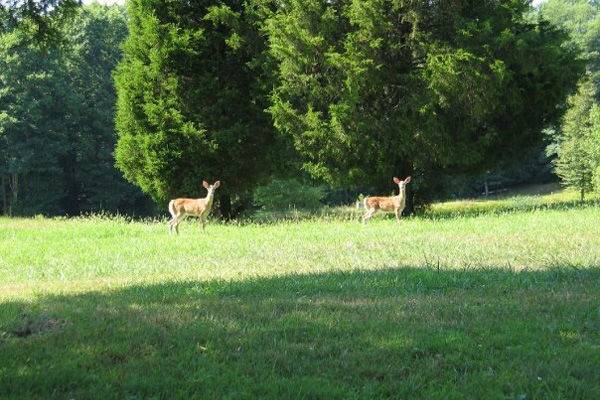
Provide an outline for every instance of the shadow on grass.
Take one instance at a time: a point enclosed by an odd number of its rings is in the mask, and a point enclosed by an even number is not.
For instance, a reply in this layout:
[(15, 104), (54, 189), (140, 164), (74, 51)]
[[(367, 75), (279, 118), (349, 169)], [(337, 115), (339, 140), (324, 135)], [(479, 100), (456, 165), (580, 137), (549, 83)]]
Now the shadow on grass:
[(30, 302), (11, 302), (0, 304), (0, 398), (100, 398), (104, 399), (195, 398), (427, 398), (600, 398), (600, 384), (597, 373), (600, 363), (600, 268), (515, 272), (494, 268), (455, 271), (415, 268), (275, 277), (240, 281), (176, 282), (73, 295), (47, 295)]

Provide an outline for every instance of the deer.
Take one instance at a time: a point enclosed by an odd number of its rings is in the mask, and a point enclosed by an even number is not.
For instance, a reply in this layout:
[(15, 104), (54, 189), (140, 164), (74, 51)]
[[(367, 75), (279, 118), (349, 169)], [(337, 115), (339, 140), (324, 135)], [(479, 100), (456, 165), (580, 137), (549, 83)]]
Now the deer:
[(402, 180), (396, 177), (392, 178), (399, 188), (399, 192), (397, 196), (383, 197), (366, 197), (364, 200), (364, 207), (366, 211), (362, 219), (364, 224), (379, 210), (386, 212), (394, 212), (397, 222), (400, 222), (401, 213), (402, 213), (405, 207), (406, 197), (406, 185), (411, 181), (411, 177), (409, 175), (406, 179)]
[(206, 221), (207, 217), (211, 211), (214, 199), (215, 190), (220, 186), (220, 180), (211, 185), (206, 181), (202, 181), (202, 186), (207, 189), (208, 193), (205, 198), (192, 199), (188, 198), (179, 198), (171, 200), (168, 205), (168, 208), (172, 218), (168, 221), (169, 227), (169, 233), (172, 233), (174, 229), (177, 235), (178, 233), (178, 227), (182, 220), (189, 216), (199, 217), (202, 224), (203, 232), (205, 229)]

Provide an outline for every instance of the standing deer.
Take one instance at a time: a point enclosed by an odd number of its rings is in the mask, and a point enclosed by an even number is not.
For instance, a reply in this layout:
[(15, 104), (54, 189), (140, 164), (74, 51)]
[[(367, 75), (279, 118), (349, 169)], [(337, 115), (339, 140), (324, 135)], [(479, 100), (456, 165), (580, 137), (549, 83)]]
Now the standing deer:
[(178, 198), (170, 201), (168, 208), (172, 217), (169, 223), (169, 232), (172, 233), (174, 227), (176, 233), (178, 234), (178, 227), (181, 221), (189, 215), (199, 217), (201, 221), (203, 230), (205, 229), (206, 219), (212, 208), (215, 190), (220, 186), (220, 181), (216, 181), (213, 185), (209, 185), (205, 180), (201, 185), (209, 191), (205, 198), (194, 199), (184, 198)]
[(364, 200), (364, 208), (367, 210), (363, 217), (363, 223), (365, 223), (379, 210), (387, 212), (393, 211), (395, 214), (397, 222), (400, 222), (400, 217), (405, 207), (406, 197), (406, 186), (411, 180), (410, 176), (404, 180), (394, 177), (393, 180), (399, 187), (399, 192), (397, 196), (385, 197), (366, 197)]

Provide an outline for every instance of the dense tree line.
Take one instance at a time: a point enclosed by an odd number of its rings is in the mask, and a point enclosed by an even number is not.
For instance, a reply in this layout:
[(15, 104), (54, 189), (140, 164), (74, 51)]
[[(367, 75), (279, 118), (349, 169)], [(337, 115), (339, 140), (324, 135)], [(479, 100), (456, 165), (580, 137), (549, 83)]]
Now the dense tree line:
[[(129, 2), (130, 34), (118, 75), (118, 165), (130, 179), (161, 203), (174, 194), (199, 192), (199, 178), (223, 177), (224, 187), (241, 196), (264, 178), (271, 174), (270, 165), (282, 147), (272, 146), (278, 134), (282, 139), (283, 154), (289, 155), (287, 143), (292, 143), (299, 164), (310, 176), (335, 186), (389, 188), (389, 177), (395, 174), (416, 174), (415, 187), (423, 202), (440, 188), (446, 171), (476, 173), (505, 160), (522, 156), (542, 141), (542, 129), (558, 121), (561, 106), (583, 71), (575, 49), (563, 46), (568, 36), (542, 19), (532, 18), (529, 1), (457, 1), (453, 2), (358, 0), (221, 1), (199, 1), (191, 3), (133, 0)], [(264, 115), (267, 108), (272, 121)]]
[(140, 190), (125, 181), (114, 167), (113, 152), (116, 140), (114, 120), (116, 98), (111, 73), (120, 58), (120, 46), (127, 33), (125, 12), (122, 8), (93, 5), (79, 8), (71, 13), (67, 24), (47, 23), (58, 30), (54, 36), (41, 40), (35, 36), (40, 29), (32, 19), (21, 18), (17, 24), (0, 35), (0, 186), (2, 212), (8, 214), (75, 214), (103, 211), (135, 213), (149, 213), (149, 202)]
[[(218, 202), (223, 215), (230, 216), (247, 206), (256, 187), (273, 179), (296, 176), (326, 183), (330, 188), (390, 190), (389, 176), (413, 174), (415, 201), (424, 202), (438, 195), (458, 177), (472, 177), (535, 153), (542, 143), (544, 128), (559, 125), (568, 94), (573, 92), (588, 57), (577, 56), (584, 49), (563, 31), (534, 14), (528, 0), (444, 1), (406, 0), (274, 0), (172, 2), (165, 0), (128, 0), (127, 19), (121, 7), (77, 6), (77, 0), (43, 0), (31, 2), (16, 2), (0, 7), (0, 181), (3, 212), (69, 214), (102, 210), (145, 213), (148, 209), (147, 199), (132, 184), (140, 188), (162, 209), (171, 196), (202, 194), (201, 180), (222, 179)], [(112, 74), (115, 65), (116, 105)], [(113, 129), (115, 117), (118, 143)]]

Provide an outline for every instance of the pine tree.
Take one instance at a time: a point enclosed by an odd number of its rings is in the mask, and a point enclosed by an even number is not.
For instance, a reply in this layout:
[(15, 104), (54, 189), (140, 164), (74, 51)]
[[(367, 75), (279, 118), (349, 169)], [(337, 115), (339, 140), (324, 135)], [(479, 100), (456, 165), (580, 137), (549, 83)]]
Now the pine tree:
[(555, 171), (565, 185), (577, 189), (580, 194), (580, 200), (584, 200), (585, 194), (593, 189), (593, 176), (596, 165), (594, 154), (594, 120), (592, 112), (596, 107), (595, 102), (595, 88), (591, 80), (587, 79), (581, 83), (577, 93), (569, 98), (569, 109), (565, 115), (560, 134), (557, 141), (557, 158), (555, 162)]

